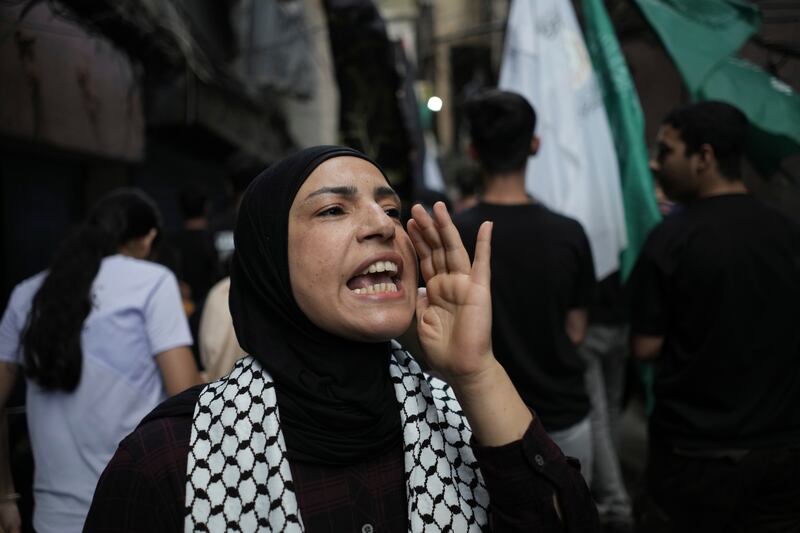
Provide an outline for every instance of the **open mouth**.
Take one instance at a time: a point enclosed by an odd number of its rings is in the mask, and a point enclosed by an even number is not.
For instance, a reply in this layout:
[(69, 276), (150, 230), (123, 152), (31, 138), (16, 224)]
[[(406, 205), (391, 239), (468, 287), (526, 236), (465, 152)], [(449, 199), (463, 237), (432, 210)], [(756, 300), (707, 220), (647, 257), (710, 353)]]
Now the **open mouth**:
[(377, 294), (398, 292), (398, 286), (400, 283), (398, 264), (393, 261), (388, 260), (374, 261), (366, 267), (361, 272), (350, 279), (347, 283), (348, 288), (357, 294)]

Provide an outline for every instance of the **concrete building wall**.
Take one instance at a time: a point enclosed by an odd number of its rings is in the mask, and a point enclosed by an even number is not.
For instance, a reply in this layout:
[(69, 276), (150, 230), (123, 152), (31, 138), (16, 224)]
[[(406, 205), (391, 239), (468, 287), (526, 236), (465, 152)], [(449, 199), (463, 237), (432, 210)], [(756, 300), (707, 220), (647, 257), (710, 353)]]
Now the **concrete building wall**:
[(17, 139), (50, 144), (62, 148), (102, 157), (131, 161), (142, 160), (144, 148), (144, 124), (139, 77), (128, 57), (112, 46), (108, 40), (88, 33), (77, 24), (56, 16), (48, 3), (38, 3), (19, 21), (19, 15), (23, 7), (22, 3), (14, 6), (3, 5), (0, 9), (0, 27), (5, 36), (0, 45), (0, 134)]

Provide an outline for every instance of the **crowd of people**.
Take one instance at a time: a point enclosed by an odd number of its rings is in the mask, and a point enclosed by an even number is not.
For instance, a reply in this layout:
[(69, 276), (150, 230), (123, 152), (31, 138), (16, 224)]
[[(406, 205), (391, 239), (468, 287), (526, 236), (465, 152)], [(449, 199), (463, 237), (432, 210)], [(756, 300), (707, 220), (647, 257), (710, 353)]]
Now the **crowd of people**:
[[(16, 285), (0, 324), (0, 409), (20, 373), (27, 382), (26, 410), (35, 465), (33, 526), (36, 531), (512, 531), (775, 532), (800, 530), (800, 328), (800, 224), (750, 196), (740, 176), (748, 122), (738, 109), (717, 101), (679, 107), (665, 118), (658, 133), (654, 170), (664, 220), (651, 232), (629, 280), (616, 273), (597, 281), (590, 242), (579, 222), (550, 210), (525, 187), (525, 167), (540, 147), (534, 107), (522, 95), (490, 89), (472, 96), (464, 108), (470, 134), (469, 154), (482, 169), (478, 181), (466, 185), (452, 217), (444, 203), (414, 206), (405, 224), (399, 198), (378, 164), (351, 148), (323, 146), (304, 149), (260, 171), (237, 202), (233, 254), (222, 263), (209, 227), (206, 197), (197, 187), (180, 193), (184, 228), (165, 239), (162, 265), (148, 259), (162, 232), (159, 211), (143, 191), (119, 189), (100, 200), (78, 230), (64, 242), (47, 270)], [(630, 494), (619, 465), (619, 427), (631, 358), (654, 363), (647, 465), (642, 494)], [(21, 523), (6, 451), (0, 459), (0, 532), (19, 532)], [(395, 340), (410, 331), (419, 347), (410, 354)]]

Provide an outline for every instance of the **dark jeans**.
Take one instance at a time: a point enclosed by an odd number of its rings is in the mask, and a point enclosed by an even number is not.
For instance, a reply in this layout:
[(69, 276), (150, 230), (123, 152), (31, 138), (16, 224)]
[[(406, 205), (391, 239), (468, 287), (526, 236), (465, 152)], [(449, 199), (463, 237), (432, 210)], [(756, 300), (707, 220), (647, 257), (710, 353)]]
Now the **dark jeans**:
[(638, 532), (654, 533), (677, 532), (681, 533), (696, 532), (710, 533), (721, 532), (753, 533), (768, 532), (800, 532), (800, 448), (790, 449), (753, 450), (742, 457), (697, 458), (679, 455), (668, 449), (651, 444), (646, 481), (646, 493), (637, 510)]

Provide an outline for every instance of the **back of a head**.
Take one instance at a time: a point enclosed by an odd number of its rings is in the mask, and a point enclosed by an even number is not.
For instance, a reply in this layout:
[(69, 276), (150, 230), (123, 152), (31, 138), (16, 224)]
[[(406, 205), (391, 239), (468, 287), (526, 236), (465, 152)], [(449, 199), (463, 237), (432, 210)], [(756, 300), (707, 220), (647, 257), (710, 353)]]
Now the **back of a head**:
[(64, 240), (54, 257), (48, 273), (33, 300), (28, 325), (22, 336), (22, 343), (26, 375), (46, 389), (72, 391), (79, 385), (82, 366), (81, 335), (84, 322), (92, 308), (91, 287), (104, 257), (117, 253), (119, 247), (132, 239), (146, 236), (153, 229), (159, 230), (161, 226), (160, 215), (155, 203), (140, 190), (124, 188), (115, 190), (101, 199), (92, 209), (83, 225)]
[(465, 112), (469, 125), (471, 140), (481, 164), (489, 174), (517, 171), (524, 167), (530, 153), (536, 122), (536, 114), (530, 103), (522, 96), (515, 93), (495, 89), (484, 91), (469, 99), (465, 105)]
[(162, 225), (160, 212), (152, 199), (141, 190), (134, 188), (120, 188), (114, 190), (102, 198), (93, 206), (86, 220), (85, 227), (94, 228), (105, 234), (108, 242), (114, 248), (108, 253), (115, 253), (118, 247), (133, 239), (145, 236), (152, 228), (160, 232)]
[(735, 106), (719, 101), (705, 101), (681, 107), (670, 112), (663, 120), (663, 124), (671, 126), (679, 131), (686, 148), (686, 155), (697, 153), (703, 144), (709, 144), (713, 149), (721, 175), (731, 181), (739, 179), (741, 175), (741, 158), (745, 145), (749, 123), (747, 117)]

